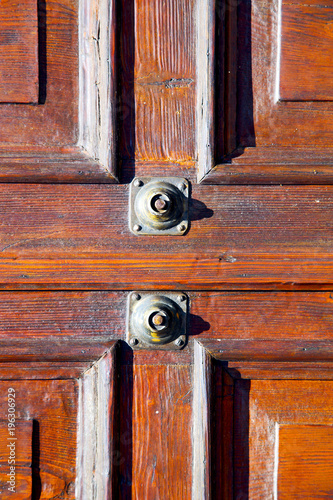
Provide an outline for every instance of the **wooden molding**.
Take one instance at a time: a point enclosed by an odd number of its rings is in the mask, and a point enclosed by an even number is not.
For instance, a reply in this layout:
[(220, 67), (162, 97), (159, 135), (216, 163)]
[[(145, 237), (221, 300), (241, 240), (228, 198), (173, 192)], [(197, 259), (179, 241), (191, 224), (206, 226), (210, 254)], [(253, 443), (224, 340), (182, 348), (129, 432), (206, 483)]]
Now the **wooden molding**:
[(26, 380), (35, 380), (36, 384), (42, 380), (46, 382), (77, 379), (78, 385), (77, 440), (76, 498), (93, 500), (112, 499), (113, 465), (113, 439), (118, 434), (114, 431), (116, 410), (116, 383), (117, 377), (115, 364), (116, 360), (117, 341), (111, 341), (104, 337), (63, 337), (45, 336), (41, 338), (22, 338), (1, 340), (0, 380), (12, 380), (13, 385), (19, 379), (21, 384)]
[(109, 500), (113, 499), (112, 490), (113, 441), (115, 434), (114, 430), (115, 420), (115, 382), (117, 378), (115, 371), (115, 347), (108, 351), (83, 374), (79, 381), (78, 441), (77, 461), (76, 497), (85, 500)]
[(215, 20), (215, 0), (205, 0), (202, 2), (198, 1), (196, 15), (198, 20), (197, 25), (196, 41), (197, 45), (197, 80), (196, 139), (198, 163), (198, 179), (201, 180), (205, 175), (209, 173), (214, 164), (214, 79), (214, 64)]
[[(278, 27), (281, 20), (276, 1), (268, 5), (262, 0), (254, 0), (255, 20), (251, 14), (251, 5), (246, 2), (205, 0), (204, 5), (199, 2), (197, 37), (197, 135), (198, 181), (207, 184), (239, 185), (244, 184), (260, 185), (279, 184), (311, 184), (316, 185), (333, 183), (332, 142), (332, 102), (322, 100), (322, 95), (331, 92), (326, 79), (330, 76), (325, 60), (329, 38), (323, 35), (326, 52), (308, 50), (311, 57), (305, 71), (308, 75), (311, 63), (314, 69), (313, 80), (309, 77), (313, 97), (305, 101), (297, 85), (297, 75), (290, 70), (288, 74), (279, 73), (280, 43), (282, 44), (284, 57), (291, 61), (295, 59), (301, 67), (304, 61), (298, 54), (308, 53), (296, 44), (310, 43), (311, 33), (322, 32), (328, 21), (324, 18), (312, 16), (313, 6), (302, 10), (307, 29), (306, 35), (302, 29), (298, 36), (287, 25), (280, 34)], [(281, 83), (280, 78), (285, 78), (293, 99), (288, 101), (280, 99), (275, 87)], [(315, 80), (320, 79), (320, 92), (316, 94)], [(294, 6), (290, 15), (293, 19), (296, 14)], [(325, 70), (320, 71), (322, 64)]]
[(82, 0), (72, 3), (67, 0), (61, 0), (55, 9), (46, 2), (40, 2), (38, 16), (39, 64), (40, 86), (45, 94), (34, 106), (27, 104), (9, 104), (4, 108), (0, 121), (0, 182), (55, 183), (116, 183), (115, 122), (116, 109), (115, 92), (115, 37), (116, 25), (114, 0)]
[(241, 361), (256, 362), (260, 361), (271, 362), (333, 362), (333, 340), (285, 340), (281, 339), (277, 340), (266, 340), (230, 339), (224, 340), (223, 338), (218, 340), (203, 340), (199, 342), (217, 359), (223, 361)]
[(80, 84), (79, 101), (79, 121), (80, 133), (78, 145), (82, 147), (92, 159), (96, 161), (110, 174), (115, 177), (116, 170), (115, 139), (115, 116), (116, 112), (115, 89), (115, 0), (79, 0), (79, 65), (80, 69), (79, 80)]
[(193, 377), (194, 381), (193, 392), (193, 429), (192, 433), (193, 451), (193, 469), (192, 500), (211, 499), (210, 486), (210, 480), (211, 474), (210, 465), (210, 441), (211, 437), (210, 420), (211, 420), (210, 409), (211, 383), (210, 384), (211, 372), (211, 356), (199, 343), (194, 342), (194, 373)]

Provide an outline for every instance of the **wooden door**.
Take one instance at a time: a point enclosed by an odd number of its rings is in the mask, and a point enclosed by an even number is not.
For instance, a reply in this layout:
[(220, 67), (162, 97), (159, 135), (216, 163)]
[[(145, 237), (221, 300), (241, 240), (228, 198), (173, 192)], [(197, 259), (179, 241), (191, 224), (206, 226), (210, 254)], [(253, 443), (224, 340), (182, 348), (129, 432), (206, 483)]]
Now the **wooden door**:
[[(0, 498), (109, 500), (296, 499), (333, 498), (333, 383), (332, 368), (333, 288), (332, 5), (317, 0), (2, 0), (0, 7), (0, 287), (0, 442)], [(136, 177), (138, 189), (152, 179), (178, 178), (177, 183), (189, 182), (189, 225), (169, 236), (162, 229), (151, 235), (135, 229), (129, 214), (130, 185)], [(186, 319), (186, 344), (173, 340), (162, 346), (130, 342), (128, 330), (141, 325), (127, 318), (131, 302), (150, 295), (173, 297)]]

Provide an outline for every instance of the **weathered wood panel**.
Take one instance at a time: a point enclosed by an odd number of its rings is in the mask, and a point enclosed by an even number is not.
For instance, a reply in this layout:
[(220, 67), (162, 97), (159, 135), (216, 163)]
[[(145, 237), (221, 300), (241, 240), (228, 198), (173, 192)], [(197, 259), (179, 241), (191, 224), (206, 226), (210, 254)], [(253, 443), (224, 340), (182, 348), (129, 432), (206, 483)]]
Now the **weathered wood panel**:
[[(332, 8), (319, 0), (313, 2), (273, 1), (260, 0), (231, 2), (215, 2), (218, 20), (216, 52), (216, 82), (215, 91), (211, 90), (205, 105), (206, 114), (211, 108), (211, 98), (215, 103), (215, 112), (214, 163), (216, 167), (210, 172), (200, 167), (199, 179), (208, 184), (276, 184), (280, 183), (303, 184), (332, 183), (332, 156), (330, 150), (332, 142), (332, 116), (331, 87), (332, 71), (330, 19)], [(214, 30), (208, 30), (209, 22), (203, 17), (210, 40), (214, 44)], [(211, 123), (207, 120), (205, 131), (207, 135)], [(206, 65), (210, 58), (210, 53), (206, 53)], [(207, 0), (205, 8), (210, 9)]]
[[(0, 494), (2, 499), (6, 500), (10, 500), (14, 498), (18, 500), (27, 500), (31, 498), (32, 486), (32, 433), (33, 425), (32, 420), (17, 420), (13, 423), (13, 427), (8, 426), (9, 422), (8, 419), (0, 421)], [(8, 401), (12, 406), (15, 411), (15, 399), (12, 392), (8, 392), (9, 385), (8, 383), (7, 392), (8, 399), (5, 405), (5, 409), (8, 409)], [(10, 414), (11, 420), (14, 414)]]
[[(44, 500), (59, 496), (67, 500), (74, 500), (75, 496), (76, 453), (77, 382), (73, 380), (55, 380), (39, 381), (22, 380), (18, 381), (0, 381), (1, 419), (6, 417), (8, 406), (7, 401), (8, 387), (14, 388), (16, 396), (15, 414), (17, 419), (17, 426), (19, 430), (20, 420), (33, 420), (32, 441), (29, 448), (32, 449), (31, 461), (32, 487), (33, 494)], [(20, 475), (17, 479), (18, 493), (20, 489)], [(26, 495), (22, 499), (31, 498)]]
[(39, 95), (38, 54), (38, 31), (37, 0), (3, 0), (0, 5), (0, 22), (1, 28), (0, 43), (1, 47), (0, 70), (0, 102), (5, 103), (37, 103)]
[(315, 498), (328, 499), (332, 497), (333, 475), (333, 427), (330, 425), (281, 425), (279, 429), (279, 455), (277, 489), (279, 499), (285, 500), (291, 497), (295, 499)]
[[(232, 497), (258, 499), (292, 498), (316, 498), (320, 494), (324, 498), (329, 498), (332, 487), (331, 433), (332, 423), (332, 392), (333, 382), (326, 380), (304, 380), (301, 372), (297, 373), (299, 380), (276, 380), (275, 362), (267, 363), (266, 370), (266, 380), (260, 380), (262, 373), (254, 369), (249, 380), (244, 380), (235, 369), (234, 373), (225, 362), (221, 363), (215, 360), (212, 364), (213, 369), (210, 376), (212, 388), (210, 392), (209, 406), (211, 415), (211, 436), (216, 437), (211, 442), (211, 456), (215, 461), (215, 474), (223, 476), (223, 483), (213, 476), (205, 480), (205, 484), (208, 488), (211, 479), (214, 493), (227, 499)], [(247, 353), (247, 347), (244, 343), (244, 355), (248, 354), (244, 366), (251, 365), (251, 353)], [(226, 359), (228, 358), (228, 346), (225, 347)], [(284, 363), (287, 373), (289, 363)]]
[(78, 134), (78, 108), (77, 104), (78, 94), (78, 43), (77, 0), (72, 1), (66, 0), (41, 1), (39, 10), (40, 24), (39, 28), (42, 39), (38, 41), (41, 49), (39, 54), (40, 74), (40, 86), (43, 90), (39, 106), (31, 106), (27, 105), (15, 106), (8, 105), (2, 108), (0, 120), (0, 131), (1, 153), (6, 153), (8, 146), (16, 145), (16, 153), (22, 146), (26, 152), (28, 144), (34, 147), (49, 145), (49, 146), (66, 146), (70, 144), (75, 145)]
[(129, 2), (126, 0), (122, 6), (121, 64), (119, 69), (120, 73), (121, 96), (118, 119), (121, 126), (120, 153), (122, 160), (123, 179), (133, 178), (134, 170), (139, 176), (149, 172), (153, 176), (164, 168), (164, 175), (170, 170), (174, 174), (182, 168), (193, 170), (195, 159), (195, 101), (196, 97), (195, 86), (196, 75), (195, 58), (195, 11), (196, 3), (192, 0), (168, 0), (162, 3), (158, 0), (138, 0)]
[[(154, 364), (140, 361), (140, 353), (136, 353), (133, 360), (122, 365), (120, 387), (122, 397), (120, 435), (120, 453), (115, 457), (119, 478), (120, 497), (125, 498), (130, 496), (136, 500), (144, 498), (191, 498), (192, 470), (192, 438), (191, 434), (192, 402), (192, 384), (190, 366), (181, 364), (175, 365)], [(159, 352), (159, 358), (163, 359), (164, 353)]]
[(281, 64), (279, 89), (281, 100), (313, 101), (322, 100), (333, 100), (332, 88), (333, 70), (332, 43), (332, 24), (333, 8), (329, 3), (318, 0), (307, 2), (287, 0), (282, 0), (281, 39)]
[(1, 225), (0, 232), (0, 266), (2, 287), (16, 288), (53, 287), (60, 288), (81, 287), (128, 289), (141, 288), (221, 289), (229, 287), (293, 288), (303, 286), (332, 286), (333, 241), (332, 221), (333, 187), (229, 187), (193, 186), (190, 214), (191, 224), (188, 234), (182, 237), (152, 236), (134, 236), (128, 228), (128, 188), (124, 186), (95, 186), (1, 185), (0, 189)]

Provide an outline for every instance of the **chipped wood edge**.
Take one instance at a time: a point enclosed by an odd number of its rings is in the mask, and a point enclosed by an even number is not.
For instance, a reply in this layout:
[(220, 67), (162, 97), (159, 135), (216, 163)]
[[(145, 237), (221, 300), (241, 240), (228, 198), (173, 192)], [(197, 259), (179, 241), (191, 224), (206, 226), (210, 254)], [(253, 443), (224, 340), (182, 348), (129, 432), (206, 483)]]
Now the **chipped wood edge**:
[(207, 175), (214, 165), (214, 51), (215, 29), (215, 0), (197, 0), (197, 10), (196, 17), (197, 21), (196, 44), (196, 64), (197, 86), (196, 123), (196, 139), (198, 170), (198, 183)]
[(192, 494), (192, 500), (209, 500), (211, 497), (210, 484), (210, 442), (211, 437), (210, 430), (210, 406), (211, 384), (211, 356), (198, 342), (194, 341), (194, 373), (193, 396), (193, 421), (192, 432), (193, 454), (193, 471)]
[(116, 86), (115, 65), (115, 0), (81, 0), (79, 4), (79, 138), (78, 145), (85, 150), (90, 157), (104, 167), (106, 172), (116, 178), (115, 129), (115, 90)]
[(115, 395), (116, 373), (115, 363), (117, 345), (115, 345), (87, 370), (79, 380), (78, 427), (76, 491), (75, 498), (82, 500), (109, 500), (113, 499), (112, 487), (113, 477), (112, 464), (114, 437), (115, 413)]

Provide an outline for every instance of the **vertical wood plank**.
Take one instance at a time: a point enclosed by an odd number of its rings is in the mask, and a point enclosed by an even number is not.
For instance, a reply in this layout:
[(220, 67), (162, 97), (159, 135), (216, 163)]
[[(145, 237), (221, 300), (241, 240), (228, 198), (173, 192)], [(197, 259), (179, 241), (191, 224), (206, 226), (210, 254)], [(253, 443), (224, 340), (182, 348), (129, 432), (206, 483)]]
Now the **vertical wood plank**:
[(134, 366), (133, 417), (133, 466), (132, 489), (133, 500), (140, 500), (144, 498), (159, 498), (163, 499), (172, 498), (190, 499), (191, 495), (191, 402), (192, 398), (191, 375), (189, 366), (178, 366), (174, 365), (164, 366), (139, 366)]
[(115, 33), (116, 29), (115, 6), (115, 0), (81, 0), (79, 4), (79, 85), (79, 130), (80, 134), (78, 143), (88, 154), (92, 158), (97, 161), (109, 172), (116, 176), (115, 121), (116, 117), (115, 94), (116, 72), (115, 55)]
[(123, 0), (121, 7), (122, 32), (120, 41), (121, 47), (120, 91), (121, 95), (118, 118), (121, 127), (119, 152), (122, 162), (122, 174), (124, 180), (131, 179), (134, 175), (164, 171), (164, 175), (172, 170), (175, 175), (178, 171), (193, 172), (195, 164), (195, 102), (196, 96), (195, 81), (196, 77), (195, 62), (195, 0)]
[(196, 142), (198, 165), (198, 178), (199, 182), (211, 169), (214, 161), (214, 57), (215, 35), (215, 0), (197, 0), (196, 9), (197, 28), (196, 39), (196, 71), (197, 75), (196, 118)]
[(192, 399), (192, 386), (191, 367), (187, 364), (164, 363), (165, 353), (156, 351), (153, 357), (143, 351), (134, 353), (124, 346), (121, 366), (120, 389), (119, 454), (115, 457), (118, 474), (118, 498), (129, 498), (133, 500), (152, 499), (178, 499), (191, 500), (192, 469), (192, 443), (191, 439)]
[(211, 388), (211, 357), (207, 352), (199, 343), (195, 342), (194, 345), (193, 406), (193, 472), (192, 495), (192, 500), (209, 500), (211, 497), (210, 479), (211, 473), (210, 452), (211, 438), (211, 430), (210, 423), (211, 419), (210, 410)]
[(2, 0), (0, 3), (0, 23), (1, 27), (0, 38), (1, 53), (0, 64), (0, 102), (5, 103), (38, 103), (38, 96), (39, 90), (38, 79), (38, 27), (37, 0)]
[(116, 347), (114, 347), (88, 369), (79, 381), (78, 428), (77, 474), (76, 487), (76, 498), (83, 500), (112, 500), (113, 496), (113, 466), (114, 446), (117, 440), (115, 420), (116, 404), (116, 378), (115, 359)]

